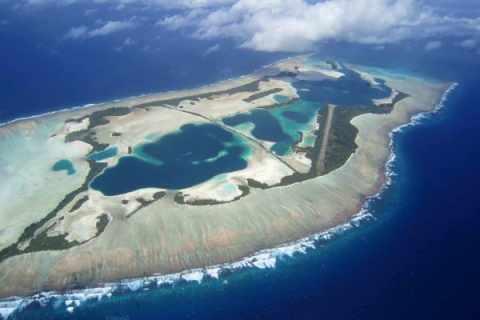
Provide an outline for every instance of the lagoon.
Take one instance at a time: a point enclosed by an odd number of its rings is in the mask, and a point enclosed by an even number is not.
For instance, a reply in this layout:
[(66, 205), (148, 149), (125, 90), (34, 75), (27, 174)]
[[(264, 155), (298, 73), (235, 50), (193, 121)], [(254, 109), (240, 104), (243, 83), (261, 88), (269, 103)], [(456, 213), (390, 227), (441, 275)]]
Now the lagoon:
[(108, 159), (117, 155), (118, 151), (117, 147), (110, 147), (106, 149), (101, 151), (96, 152), (90, 155), (88, 158), (90, 160), (98, 161), (102, 161)]
[(76, 171), (73, 164), (70, 160), (64, 159), (58, 161), (53, 165), (52, 170), (55, 171), (67, 171), (65, 172), (69, 175), (73, 175), (77, 172)]
[(154, 141), (135, 147), (132, 155), (122, 157), (116, 166), (107, 169), (91, 183), (91, 187), (108, 196), (118, 195), (144, 188), (184, 189), (202, 183), (219, 174), (231, 172), (246, 168), (249, 149), (243, 140), (217, 125), (209, 124), (194, 125), (190, 124), (183, 126), (176, 132), (164, 136)]
[[(301, 80), (293, 82), (299, 96), (298, 100), (288, 102), (285, 96), (275, 94), (274, 99), (282, 105), (273, 108), (259, 109), (225, 118), (221, 121), (225, 124), (240, 129), (242, 125), (253, 123), (252, 135), (257, 139), (273, 143), (271, 151), (280, 156), (285, 156), (291, 153), (294, 146), (301, 138), (301, 133), (305, 136), (311, 135), (312, 123), (320, 111), (330, 104), (335, 105), (340, 108), (369, 107), (375, 106), (374, 100), (389, 97), (393, 91), (380, 79), (375, 79), (377, 83), (373, 84), (362, 78), (360, 74), (344, 66), (340, 66), (343, 76), (339, 79), (332, 80), (323, 78), (319, 80)], [(311, 140), (307, 145), (313, 145)]]

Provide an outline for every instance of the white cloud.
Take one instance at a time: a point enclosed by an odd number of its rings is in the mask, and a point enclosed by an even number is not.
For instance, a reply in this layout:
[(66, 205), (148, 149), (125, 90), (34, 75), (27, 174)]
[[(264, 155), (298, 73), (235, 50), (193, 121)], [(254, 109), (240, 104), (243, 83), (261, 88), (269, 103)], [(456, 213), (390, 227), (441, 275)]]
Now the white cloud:
[(124, 40), (123, 45), (124, 46), (131, 46), (135, 44), (135, 42), (132, 38), (128, 37)]
[(20, 5), (32, 6), (53, 5), (70, 5), (76, 3), (105, 4), (110, 4), (115, 5), (117, 9), (122, 10), (128, 5), (159, 6), (164, 8), (177, 9), (208, 8), (226, 5), (234, 3), (237, 0), (18, 0)]
[(209, 10), (192, 9), (163, 19), (159, 22), (162, 26), (175, 30), (186, 28), (193, 30), (193, 36), (200, 39), (225, 38), (235, 38), (245, 47), (266, 51), (303, 51), (311, 49), (316, 43), (328, 40), (336, 40), (379, 45), (416, 37), (428, 37), (445, 33), (480, 30), (480, 19), (454, 18), (435, 15), (430, 9), (413, 0), (327, 0), (314, 3), (303, 0), (237, 0), (232, 6), (222, 6)]
[[(163, 7), (172, 8), (212, 8), (220, 6), (230, 5), (236, 2), (236, 0), (174, 0), (176, 1), (168, 0), (138, 0), (135, 2), (140, 2), (149, 5), (159, 5)], [(112, 1), (120, 1), (118, 0), (109, 0)], [(136, 0), (131, 0), (132, 2)]]
[(97, 9), (87, 9), (86, 11), (85, 9), (84, 15), (86, 16), (90, 16), (94, 15), (97, 11)]
[(430, 41), (426, 43), (425, 48), (426, 51), (431, 51), (439, 49), (443, 46), (443, 43), (440, 41)]
[(89, 31), (89, 36), (92, 37), (100, 36), (104, 36), (123, 30), (132, 28), (136, 25), (131, 21), (109, 21), (99, 28)]
[(79, 27), (74, 27), (72, 28), (66, 33), (65, 38), (70, 39), (77, 39), (86, 36), (88, 32), (88, 28), (85, 26), (77, 26)]
[(204, 52), (203, 56), (207, 56), (211, 54), (220, 50), (220, 45), (218, 44), (216, 44), (210, 47)]
[(124, 30), (133, 28), (137, 25), (132, 20), (127, 21), (109, 21), (105, 23), (99, 28), (90, 29), (85, 26), (80, 26), (71, 28), (66, 34), (65, 37), (67, 39), (72, 39), (91, 38), (95, 37), (104, 36)]
[(474, 39), (467, 39), (459, 43), (460, 46), (467, 49), (472, 49), (476, 47), (477, 45), (477, 41)]
[(77, 0), (27, 0), (23, 2), (26, 5), (33, 6), (37, 6), (50, 4), (63, 5), (69, 5), (79, 1)]
[[(413, 38), (428, 39), (437, 39), (444, 35), (471, 37), (473, 33), (480, 34), (480, 17), (472, 18), (457, 16), (447, 16), (437, 12), (450, 12), (446, 10), (438, 10), (438, 2), (434, 10), (426, 5), (429, 1), (415, 0), (17, 0), (23, 4), (34, 5), (50, 4), (63, 5), (75, 3), (90, 4), (91, 9), (96, 4), (109, 4), (113, 8), (121, 9), (126, 11), (129, 7), (173, 9), (176, 14), (161, 18), (158, 24), (173, 31), (183, 30), (199, 39), (233, 38), (243, 47), (265, 51), (306, 51), (325, 41), (344, 41), (371, 44), (378, 46)], [(97, 29), (85, 31), (80, 37), (72, 33), (71, 38), (86, 38), (105, 35), (132, 27), (131, 22), (112, 21)]]

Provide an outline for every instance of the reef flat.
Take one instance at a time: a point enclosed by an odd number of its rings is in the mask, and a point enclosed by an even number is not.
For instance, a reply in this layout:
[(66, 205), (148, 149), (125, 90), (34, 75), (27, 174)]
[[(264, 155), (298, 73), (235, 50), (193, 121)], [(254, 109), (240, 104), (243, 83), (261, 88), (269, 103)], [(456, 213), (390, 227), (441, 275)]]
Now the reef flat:
[(255, 252), (326, 230), (350, 220), (368, 196), (377, 192), (384, 181), (384, 167), (389, 155), (390, 132), (418, 113), (433, 110), (448, 85), (406, 75), (376, 74), (360, 67), (316, 60), (311, 57), (299, 57), (279, 62), (251, 75), (197, 89), (137, 97), (16, 122), (0, 127), (0, 275), (1, 282), (0, 296), (25, 295), (48, 289), (64, 290), (127, 278), (170, 273), (234, 261)]

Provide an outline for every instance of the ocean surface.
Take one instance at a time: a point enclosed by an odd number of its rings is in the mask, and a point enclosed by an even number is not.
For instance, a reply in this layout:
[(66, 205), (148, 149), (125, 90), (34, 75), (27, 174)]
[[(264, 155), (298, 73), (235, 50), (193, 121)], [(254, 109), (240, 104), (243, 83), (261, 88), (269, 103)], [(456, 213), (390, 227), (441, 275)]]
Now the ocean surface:
[[(114, 319), (118, 320), (143, 319), (465, 319), (478, 319), (478, 289), (480, 285), (480, 259), (477, 254), (480, 243), (480, 202), (477, 197), (480, 186), (480, 89), (480, 59), (454, 48), (445, 48), (429, 54), (419, 48), (392, 46), (380, 51), (358, 46), (333, 44), (327, 48), (318, 48), (322, 56), (443, 80), (455, 81), (460, 84), (451, 92), (441, 108), (433, 114), (417, 117), (413, 123), (396, 131), (393, 135), (395, 157), (390, 164), (391, 184), (365, 208), (374, 218), (358, 224), (339, 235), (322, 237), (302, 249), (304, 253), (268, 258), (262, 263), (250, 262), (247, 268), (239, 268), (201, 278), (194, 274), (172, 284), (165, 283), (159, 286), (139, 286), (134, 283), (120, 292), (104, 295), (102, 299), (76, 300), (68, 301), (69, 297), (45, 298), (21, 308), (11, 316), (16, 319)], [(76, 55), (74, 63), (66, 57), (79, 48), (64, 48), (66, 53), (50, 60), (35, 51), (26, 64), (15, 69), (11, 64), (0, 77), (11, 81), (0, 89), (1, 122), (71, 106), (161, 90), (189, 87), (250, 72), (280, 57), (276, 55), (258, 54), (231, 48), (221, 59), (202, 56), (200, 49), (172, 48), (181, 52), (198, 52), (191, 56), (169, 54), (145, 60), (136, 57), (130, 65), (125, 56), (96, 56), (95, 63), (91, 53), (102, 49), (86, 48), (85, 55)], [(28, 51), (23, 44), (13, 45), (8, 57), (18, 56)], [(62, 67), (73, 70), (72, 82), (64, 82)], [(177, 70), (184, 70), (188, 76), (178, 76)], [(101, 65), (101, 61), (108, 61), (109, 65)], [(128, 82), (121, 76), (131, 76)], [(140, 60), (148, 65), (140, 67)]]

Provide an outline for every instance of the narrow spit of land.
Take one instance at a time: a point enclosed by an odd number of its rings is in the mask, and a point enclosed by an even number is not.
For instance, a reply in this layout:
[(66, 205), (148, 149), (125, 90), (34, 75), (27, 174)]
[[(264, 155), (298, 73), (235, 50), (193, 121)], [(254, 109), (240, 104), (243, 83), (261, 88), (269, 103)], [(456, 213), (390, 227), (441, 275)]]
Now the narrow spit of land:
[(326, 166), (325, 165), (326, 154), (332, 125), (332, 121), (334, 114), (335, 106), (331, 105), (328, 105), (326, 118), (321, 147), (319, 151), (317, 160), (316, 165), (316, 171), (318, 175), (322, 175), (325, 171)]

